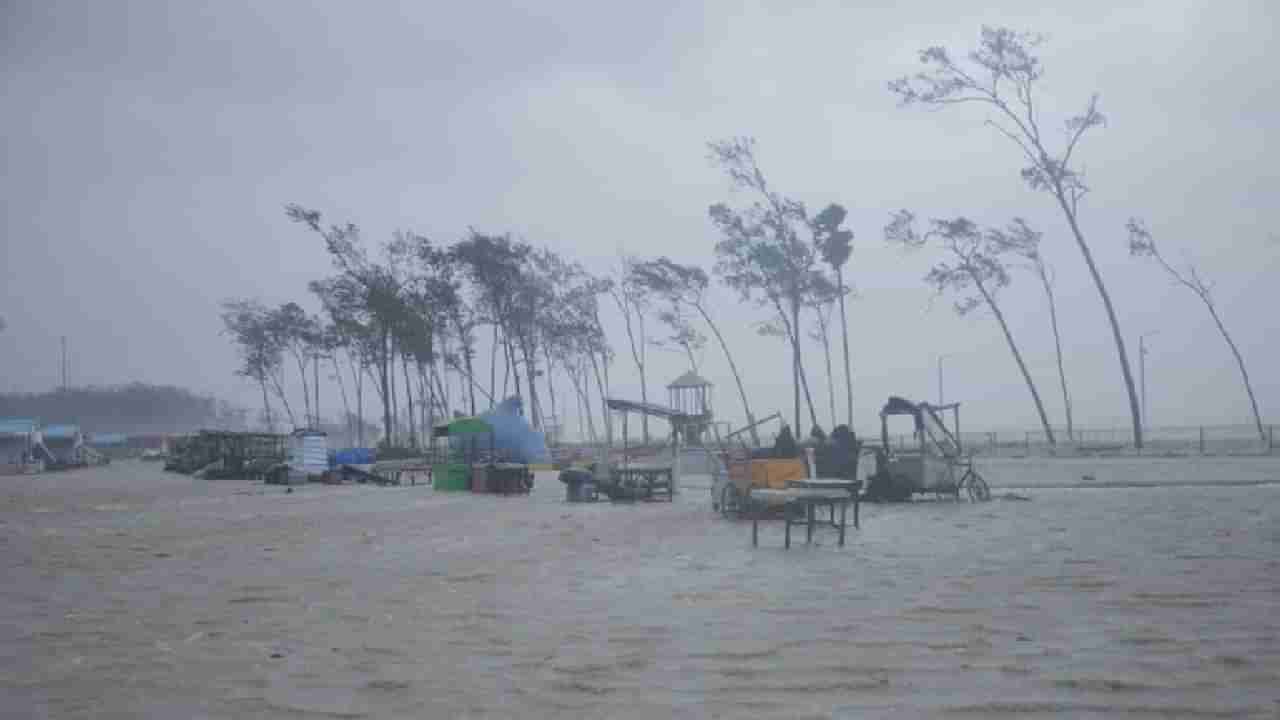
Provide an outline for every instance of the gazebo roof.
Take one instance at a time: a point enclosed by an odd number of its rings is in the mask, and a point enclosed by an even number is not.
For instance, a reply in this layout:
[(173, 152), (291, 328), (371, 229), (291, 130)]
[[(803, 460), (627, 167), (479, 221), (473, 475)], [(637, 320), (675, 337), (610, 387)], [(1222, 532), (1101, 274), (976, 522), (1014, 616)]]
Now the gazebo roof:
[(691, 388), (700, 387), (711, 387), (712, 383), (691, 370), (685, 373), (671, 383), (667, 385), (667, 389)]

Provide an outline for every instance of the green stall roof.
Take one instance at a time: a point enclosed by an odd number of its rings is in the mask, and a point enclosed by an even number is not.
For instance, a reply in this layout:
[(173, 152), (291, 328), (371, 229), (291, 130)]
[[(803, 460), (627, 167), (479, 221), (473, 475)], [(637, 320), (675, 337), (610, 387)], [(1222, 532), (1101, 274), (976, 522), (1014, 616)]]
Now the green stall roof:
[(438, 424), (433, 428), (433, 437), (457, 436), (470, 434), (493, 433), (493, 427), (479, 417), (465, 417), (456, 419), (450, 422)]

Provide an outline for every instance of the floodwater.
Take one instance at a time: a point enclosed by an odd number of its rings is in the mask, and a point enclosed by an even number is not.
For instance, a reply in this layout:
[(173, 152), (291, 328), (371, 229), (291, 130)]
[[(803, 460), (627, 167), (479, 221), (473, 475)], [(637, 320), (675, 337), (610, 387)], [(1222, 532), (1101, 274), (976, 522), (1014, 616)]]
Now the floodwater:
[[(0, 717), (372, 717), (777, 717), (1276, 717), (1280, 712), (1280, 485), (1018, 490), (1031, 501), (864, 506), (862, 527), (839, 549), (830, 530), (784, 551), (779, 523), (762, 528), (760, 549), (750, 547), (750, 525), (713, 516), (706, 490), (687, 486), (674, 503), (566, 505), (554, 473), (541, 473), (532, 498), (435, 493), (425, 487), (307, 486), (287, 495), (280, 487), (163, 474), (156, 466), (122, 461), (107, 468), (0, 480)], [(991, 472), (993, 484), (1035, 486), (1040, 467), (1006, 462)], [(1240, 480), (1238, 467), (1203, 465), (1192, 475), (1224, 483)], [(1117, 475), (1158, 480), (1169, 470), (1131, 460)], [(1257, 472), (1280, 481), (1280, 462)]]

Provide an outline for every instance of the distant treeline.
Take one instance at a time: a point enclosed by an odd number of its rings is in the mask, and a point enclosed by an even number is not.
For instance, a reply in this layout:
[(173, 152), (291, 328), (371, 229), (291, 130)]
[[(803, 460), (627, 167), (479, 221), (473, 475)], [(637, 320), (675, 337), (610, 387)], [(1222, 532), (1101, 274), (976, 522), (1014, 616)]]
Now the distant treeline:
[(132, 383), (126, 385), (103, 387), (92, 386), (38, 393), (0, 394), (0, 417), (23, 417), (39, 419), (44, 424), (67, 423), (78, 424), (85, 432), (179, 432), (214, 426), (231, 428), (243, 426), (245, 412), (208, 396), (201, 396), (181, 387)]

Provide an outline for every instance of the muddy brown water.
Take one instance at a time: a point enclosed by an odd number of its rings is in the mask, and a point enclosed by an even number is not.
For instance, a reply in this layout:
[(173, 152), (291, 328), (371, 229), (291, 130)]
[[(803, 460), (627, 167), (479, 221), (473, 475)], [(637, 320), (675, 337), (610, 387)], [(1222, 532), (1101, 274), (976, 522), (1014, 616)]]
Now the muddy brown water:
[[(760, 549), (750, 548), (750, 525), (713, 516), (706, 489), (689, 484), (673, 504), (566, 505), (554, 474), (541, 473), (533, 497), (506, 498), (437, 493), (422, 487), (307, 486), (296, 491), (238, 481), (199, 481), (136, 462), (70, 473), (0, 479), (0, 717), (501, 717), (1189, 717), (1276, 717), (1280, 710), (1280, 486), (1046, 488), (1079, 469), (1004, 460), (992, 469), (993, 484), (1026, 487), (1032, 502), (932, 503), (864, 507), (863, 524), (843, 550), (829, 531), (786, 552), (778, 523), (763, 528)], [(1185, 474), (1209, 482), (1280, 480), (1279, 464), (1200, 465)], [(1177, 473), (1164, 464), (1133, 460), (1101, 472), (1155, 482)]]

